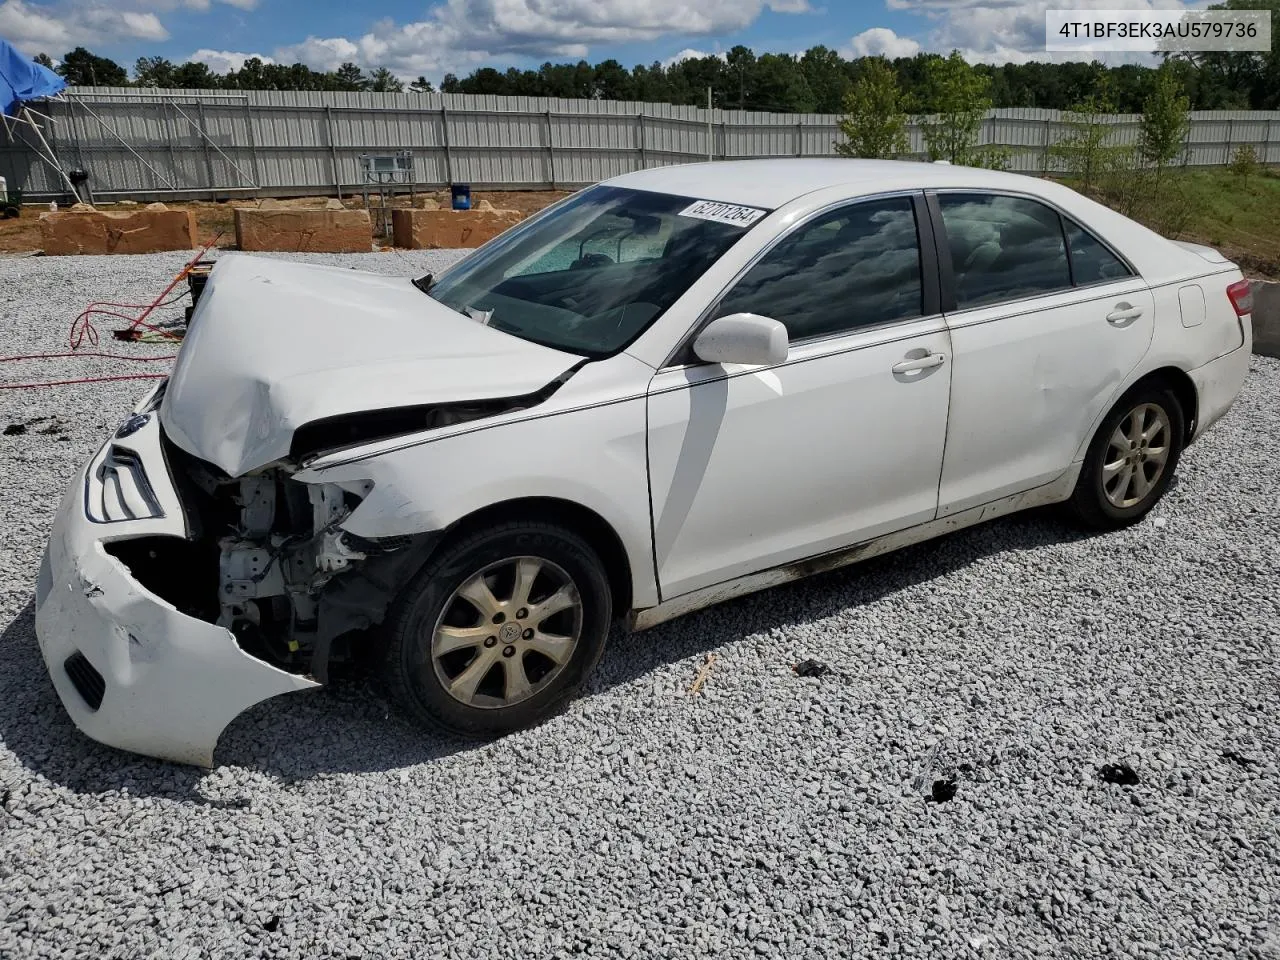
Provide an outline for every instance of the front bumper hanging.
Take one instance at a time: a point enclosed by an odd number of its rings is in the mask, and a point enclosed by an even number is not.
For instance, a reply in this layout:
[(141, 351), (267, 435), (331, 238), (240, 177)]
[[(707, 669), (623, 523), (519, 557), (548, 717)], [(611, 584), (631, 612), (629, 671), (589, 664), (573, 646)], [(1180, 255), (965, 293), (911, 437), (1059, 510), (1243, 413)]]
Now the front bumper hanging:
[[(184, 514), (165, 460), (157, 418), (140, 409), (130, 421), (134, 432), (116, 438), (72, 479), (60, 506), (39, 575), (36, 597), (36, 629), (41, 651), (59, 697), (78, 728), (97, 741), (126, 750), (185, 763), (210, 766), (220, 733), (238, 714), (271, 696), (318, 687), (312, 679), (283, 671), (244, 652), (229, 630), (183, 613), (137, 581), (123, 564), (104, 549), (106, 542), (142, 537), (187, 536)], [(119, 462), (130, 467), (124, 475), (115, 474)]]

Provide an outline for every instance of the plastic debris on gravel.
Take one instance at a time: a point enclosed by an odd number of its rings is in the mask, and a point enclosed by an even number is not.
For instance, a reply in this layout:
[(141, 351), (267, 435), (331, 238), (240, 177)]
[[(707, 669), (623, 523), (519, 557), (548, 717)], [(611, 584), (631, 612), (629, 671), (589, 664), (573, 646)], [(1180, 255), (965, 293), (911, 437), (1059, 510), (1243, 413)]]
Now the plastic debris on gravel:
[[(356, 673), (324, 691), (274, 700), (241, 717), (224, 735), (214, 771), (175, 766), (103, 748), (78, 734), (59, 706), (40, 659), (32, 626), (32, 584), (63, 485), (149, 385), (144, 381), (0, 393), (0, 445), (3, 462), (0, 653), (0, 957), (668, 957), (1032, 956), (1280, 957), (1280, 612), (1276, 604), (1280, 531), (1280, 362), (1257, 357), (1236, 409), (1184, 456), (1176, 483), (1151, 517), (1124, 532), (1086, 537), (1044, 512), (1007, 519), (848, 569), (730, 603), (634, 636), (616, 636), (587, 694), (545, 726), (478, 747), (412, 728)], [(64, 350), (69, 321), (90, 299), (150, 300), (184, 261), (183, 255), (0, 260), (0, 351), (5, 355)], [(122, 364), (87, 359), (0, 364), (3, 382), (118, 373)], [(300, 258), (411, 276), (450, 262), (452, 252)], [(806, 660), (840, 674), (840, 683), (796, 676)], [(695, 698), (688, 684), (712, 652), (716, 663)], [(164, 353), (165, 346), (111, 343), (111, 350)]]

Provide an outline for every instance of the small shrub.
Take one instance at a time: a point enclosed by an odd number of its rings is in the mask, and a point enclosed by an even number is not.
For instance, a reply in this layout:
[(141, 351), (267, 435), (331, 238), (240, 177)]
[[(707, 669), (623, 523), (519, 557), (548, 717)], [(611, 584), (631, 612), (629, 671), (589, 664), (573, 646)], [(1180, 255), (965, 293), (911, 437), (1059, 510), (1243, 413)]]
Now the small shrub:
[(1013, 151), (1010, 147), (995, 145), (982, 145), (974, 148), (969, 159), (969, 165), (1000, 171), (1010, 171), (1013, 159)]
[(1231, 173), (1243, 182), (1247, 182), (1249, 178), (1257, 173), (1259, 165), (1259, 159), (1255, 148), (1249, 144), (1242, 144), (1237, 147), (1232, 157), (1230, 167)]

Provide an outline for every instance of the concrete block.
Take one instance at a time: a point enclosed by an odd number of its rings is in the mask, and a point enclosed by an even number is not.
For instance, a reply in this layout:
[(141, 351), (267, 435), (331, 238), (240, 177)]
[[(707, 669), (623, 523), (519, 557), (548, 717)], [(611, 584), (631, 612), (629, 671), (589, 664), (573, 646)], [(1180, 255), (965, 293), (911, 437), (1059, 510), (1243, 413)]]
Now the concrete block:
[(1253, 303), (1252, 321), (1253, 329), (1253, 353), (1280, 358), (1280, 282), (1259, 280), (1251, 280)]
[(372, 251), (372, 229), (369, 214), (364, 210), (340, 210), (266, 207), (256, 209), (239, 207), (235, 212), (237, 242), (240, 249), (246, 251), (320, 252), (334, 253), (367, 252)]
[(127, 212), (61, 212), (45, 214), (40, 221), (43, 251), (47, 255), (91, 255), (151, 253), (174, 250), (188, 250), (196, 248), (196, 220), (192, 211), (139, 209)]
[(524, 218), (519, 211), (499, 210), (483, 211), (479, 210), (457, 211), (451, 210), (394, 209), (391, 214), (395, 247), (409, 249), (474, 248), (497, 236)]

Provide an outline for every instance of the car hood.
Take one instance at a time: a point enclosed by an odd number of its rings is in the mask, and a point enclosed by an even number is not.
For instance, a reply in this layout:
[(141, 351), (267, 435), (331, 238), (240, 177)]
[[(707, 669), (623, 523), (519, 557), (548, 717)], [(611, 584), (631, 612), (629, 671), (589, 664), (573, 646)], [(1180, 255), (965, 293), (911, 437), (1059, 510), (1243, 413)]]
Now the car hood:
[(288, 455), (294, 431), (305, 424), (333, 416), (402, 407), (521, 396), (544, 388), (582, 358), (525, 341), (467, 318), (425, 295), (406, 278), (393, 278), (351, 270), (233, 254), (220, 259), (203, 291), (165, 392), (159, 417), (168, 436), (178, 447), (236, 477)]

